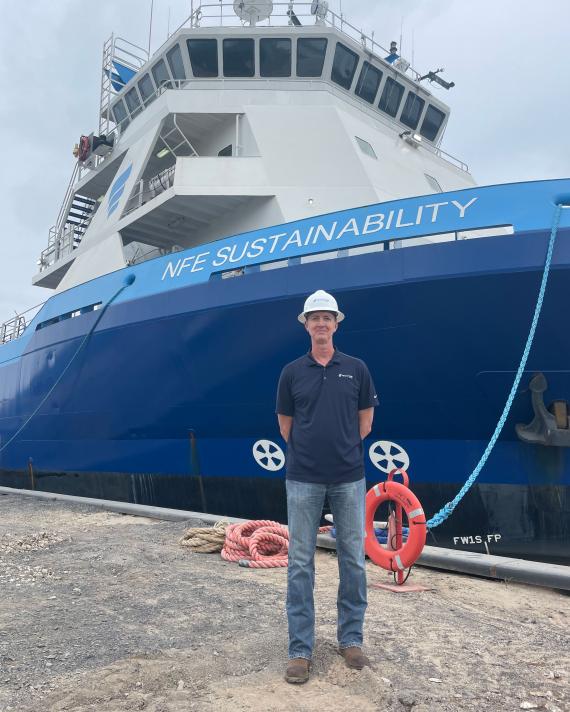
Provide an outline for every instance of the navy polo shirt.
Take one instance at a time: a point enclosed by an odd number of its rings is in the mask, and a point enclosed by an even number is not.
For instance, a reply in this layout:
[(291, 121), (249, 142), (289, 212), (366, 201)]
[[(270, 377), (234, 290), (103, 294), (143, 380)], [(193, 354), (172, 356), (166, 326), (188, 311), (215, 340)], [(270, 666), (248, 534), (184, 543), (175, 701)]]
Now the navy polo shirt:
[(363, 447), (360, 437), (358, 411), (377, 406), (378, 398), (368, 369), (363, 361), (335, 350), (333, 357), (325, 367), (317, 363), (309, 353), (286, 365), (281, 374), (278, 387), (276, 410), (278, 414), (294, 417), (287, 447), (286, 476), (290, 480), (321, 483), (355, 482), (364, 476)]

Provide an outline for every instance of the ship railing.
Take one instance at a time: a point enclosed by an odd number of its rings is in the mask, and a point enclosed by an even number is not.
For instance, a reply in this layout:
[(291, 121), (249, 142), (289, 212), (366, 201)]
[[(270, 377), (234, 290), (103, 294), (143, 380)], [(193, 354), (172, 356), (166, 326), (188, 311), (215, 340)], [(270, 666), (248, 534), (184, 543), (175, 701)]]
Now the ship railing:
[[(374, 54), (388, 56), (391, 52), (374, 39), (374, 31), (367, 35), (362, 28), (358, 28), (346, 20), (343, 13), (338, 14), (329, 8), (318, 16), (311, 13), (312, 2), (286, 2), (278, 3), (274, 2), (272, 15), (266, 20), (255, 23), (256, 26), (265, 27), (301, 24), (300, 18), (309, 18), (312, 24), (319, 24), (335, 28)], [(239, 27), (245, 25), (235, 13), (233, 3), (201, 3), (169, 36), (165, 43), (154, 52), (153, 56), (160, 52), (173, 34), (186, 27), (217, 26)], [(421, 75), (408, 62), (401, 62), (399, 66), (400, 71), (410, 71), (416, 81)]]
[(41, 252), (38, 262), (39, 272), (44, 271), (61, 259), (71, 253), (78, 245), (78, 239), (75, 233), (74, 227), (68, 224), (61, 232), (57, 232), (55, 227), (50, 228), (48, 243), (48, 247)]
[(139, 208), (143, 205), (167, 190), (174, 184), (174, 179), (176, 167), (177, 166), (173, 165), (157, 174), (149, 179), (141, 179), (136, 185), (131, 196), (127, 202), (124, 213), (126, 215)]
[(139, 246), (135, 250), (127, 260), (127, 265), (135, 265), (153, 259), (177, 252), (183, 249), (181, 246), (174, 246), (171, 248), (157, 247), (153, 247), (146, 250)]
[(24, 332), (27, 326), (31, 321), (45, 302), (42, 302), (13, 317), (0, 325), (0, 344), (4, 344), (20, 337)]

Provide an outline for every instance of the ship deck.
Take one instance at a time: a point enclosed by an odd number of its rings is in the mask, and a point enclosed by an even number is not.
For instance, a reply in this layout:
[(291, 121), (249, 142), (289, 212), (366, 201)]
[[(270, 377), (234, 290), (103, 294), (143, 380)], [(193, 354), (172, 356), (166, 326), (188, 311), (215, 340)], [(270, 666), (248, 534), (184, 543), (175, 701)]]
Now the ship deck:
[[(323, 550), (317, 554), (317, 642), (312, 679), (305, 687), (287, 685), (282, 678), (286, 652), (286, 624), (284, 612), (286, 569), (259, 571), (224, 562), (218, 555), (195, 554), (177, 544), (187, 524), (106, 512), (81, 504), (39, 500), (12, 494), (1, 496), (0, 573), (4, 603), (0, 610), (0, 711), (62, 710), (112, 712), (138, 710), (319, 710), (325, 708), (371, 710), (442, 710), (567, 709), (570, 660), (567, 648), (569, 597), (557, 591), (416, 568), (413, 582), (432, 587), (432, 591), (402, 595), (370, 588), (365, 644), (375, 669), (348, 671), (335, 651), (336, 558)], [(386, 573), (368, 563), (369, 584), (386, 580)]]

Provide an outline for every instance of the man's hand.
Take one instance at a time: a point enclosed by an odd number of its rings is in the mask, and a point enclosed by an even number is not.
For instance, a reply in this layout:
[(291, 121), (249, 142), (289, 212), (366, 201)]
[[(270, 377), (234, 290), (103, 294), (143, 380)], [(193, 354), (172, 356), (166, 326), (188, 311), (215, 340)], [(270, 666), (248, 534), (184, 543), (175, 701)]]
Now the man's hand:
[(358, 411), (359, 423), (360, 436), (363, 441), (371, 431), (374, 413), (374, 408), (372, 407), (362, 410)]
[(293, 417), (279, 414), (277, 415), (280, 431), (282, 436), (286, 443), (288, 441), (293, 421)]

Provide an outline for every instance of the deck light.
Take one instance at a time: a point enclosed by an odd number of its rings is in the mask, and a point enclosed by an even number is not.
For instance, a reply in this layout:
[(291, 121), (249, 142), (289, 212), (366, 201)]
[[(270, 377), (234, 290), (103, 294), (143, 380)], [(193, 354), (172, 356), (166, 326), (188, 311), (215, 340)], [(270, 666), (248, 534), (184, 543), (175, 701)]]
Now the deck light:
[(421, 144), (422, 140), (422, 136), (409, 130), (405, 130), (399, 134), (399, 137), (404, 140), (410, 145), (416, 148)]
[(156, 152), (156, 157), (158, 158), (162, 158), (169, 154), (170, 153), (170, 149), (166, 148), (162, 148), (157, 154)]

